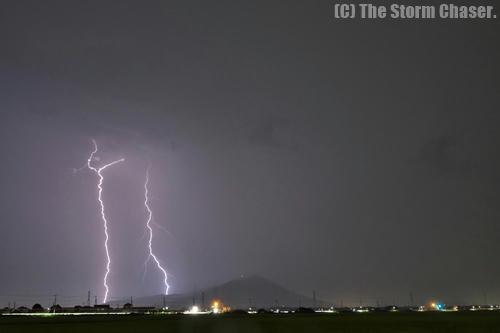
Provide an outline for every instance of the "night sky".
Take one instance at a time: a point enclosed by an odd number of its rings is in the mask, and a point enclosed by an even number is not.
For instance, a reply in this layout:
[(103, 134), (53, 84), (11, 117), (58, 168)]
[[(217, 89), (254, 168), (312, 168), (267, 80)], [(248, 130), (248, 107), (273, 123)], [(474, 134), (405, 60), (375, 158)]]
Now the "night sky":
[(5, 0), (0, 2), (0, 307), (13, 300), (31, 306), (34, 301), (52, 302), (51, 294), (59, 294), (62, 303), (77, 304), (86, 300), (87, 290), (102, 297), (104, 265), (103, 233), (96, 194), (97, 176), (84, 167), (96, 139), (100, 149), (97, 164), (124, 157), (126, 161), (105, 171), (104, 198), (109, 222), (112, 271), (109, 279), (112, 299), (162, 293), (161, 276), (152, 264), (143, 279), (144, 263), (147, 257), (143, 184), (147, 166), (151, 162), (151, 205), (156, 220), (154, 249), (170, 273), (171, 293), (191, 292), (242, 276), (260, 275), (307, 296), (315, 289), (319, 298), (353, 304), (375, 302), (408, 304), (411, 291), (417, 304), (437, 299), (450, 303), (482, 303), (486, 294), (490, 303), (500, 302), (498, 243), (500, 235), (500, 200), (499, 21), (335, 21), (332, 2), (324, 0), (250, 1), (33, 1)]

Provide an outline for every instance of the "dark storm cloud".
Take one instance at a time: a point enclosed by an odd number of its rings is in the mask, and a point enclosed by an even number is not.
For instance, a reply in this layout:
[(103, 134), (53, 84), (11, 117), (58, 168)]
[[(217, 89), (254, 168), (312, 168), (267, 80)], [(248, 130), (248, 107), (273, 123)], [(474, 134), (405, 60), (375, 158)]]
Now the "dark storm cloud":
[(424, 145), (421, 151), (421, 157), (423, 161), (441, 169), (445, 172), (450, 172), (450, 168), (454, 168), (458, 162), (459, 164), (460, 155), (463, 155), (463, 137), (444, 135), (430, 141)]
[(246, 129), (242, 132), (248, 135), (247, 139), (249, 143), (260, 146), (265, 146), (278, 149), (298, 149), (296, 130), (291, 122), (287, 119), (283, 117), (269, 115), (261, 118), (247, 124)]
[(95, 200), (95, 175), (84, 170), (75, 174), (72, 170), (84, 164), (92, 147), (90, 138), (98, 140), (102, 161), (125, 156), (127, 162), (109, 172), (104, 194), (109, 212), (113, 254), (112, 295), (119, 296), (155, 294), (162, 288), (153, 266), (142, 282), (143, 263), (145, 258), (143, 187), (145, 167), (152, 161), (152, 204), (156, 220), (172, 234), (158, 233), (157, 251), (168, 266), (174, 292), (189, 291), (245, 274), (260, 274), (305, 294), (316, 288), (322, 298), (357, 303), (360, 297), (405, 303), (411, 290), (419, 303), (435, 297), (452, 302), (478, 302), (486, 289), (492, 302), (500, 298), (495, 251), (499, 233), (498, 184), (500, 180), (498, 90), (499, 65), (498, 20), (482, 23), (442, 21), (344, 22), (333, 21), (330, 1), (143, 1), (44, 1), (3, 1), (0, 6), (0, 146), (2, 150), (0, 218), (0, 261), (5, 270), (0, 279), (1, 302), (12, 300), (11, 293), (77, 295), (66, 302), (80, 302), (89, 288), (100, 295), (103, 267), (102, 232)]

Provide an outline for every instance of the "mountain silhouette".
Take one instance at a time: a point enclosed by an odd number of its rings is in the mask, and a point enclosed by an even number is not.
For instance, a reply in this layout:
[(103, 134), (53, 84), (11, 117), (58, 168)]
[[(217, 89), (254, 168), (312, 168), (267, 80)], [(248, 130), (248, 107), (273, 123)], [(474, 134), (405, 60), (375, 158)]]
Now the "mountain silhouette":
[(187, 309), (193, 305), (193, 301), (197, 306), (202, 307), (204, 302), (205, 307), (209, 307), (212, 302), (216, 300), (233, 309), (245, 309), (250, 307), (259, 308), (263, 307), (267, 308), (276, 306), (283, 307), (313, 306), (313, 299), (291, 291), (268, 279), (258, 276), (251, 276), (249, 277), (243, 277), (229, 281), (219, 285), (211, 287), (193, 294), (174, 294), (166, 296), (158, 295), (136, 298), (134, 301), (134, 306), (155, 306), (160, 307), (164, 304), (172, 309)]

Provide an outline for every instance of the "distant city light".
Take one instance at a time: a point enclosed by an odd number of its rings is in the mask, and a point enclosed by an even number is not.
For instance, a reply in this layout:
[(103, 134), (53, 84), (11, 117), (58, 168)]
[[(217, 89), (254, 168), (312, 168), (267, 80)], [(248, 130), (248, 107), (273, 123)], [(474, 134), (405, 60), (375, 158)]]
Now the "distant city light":
[(198, 306), (194, 305), (189, 309), (190, 310), (184, 312), (184, 314), (196, 314), (200, 313), (200, 310)]
[(222, 306), (221, 302), (217, 301), (213, 301), (211, 308), (213, 313), (216, 314), (220, 313), (225, 312), (228, 310), (226, 307)]

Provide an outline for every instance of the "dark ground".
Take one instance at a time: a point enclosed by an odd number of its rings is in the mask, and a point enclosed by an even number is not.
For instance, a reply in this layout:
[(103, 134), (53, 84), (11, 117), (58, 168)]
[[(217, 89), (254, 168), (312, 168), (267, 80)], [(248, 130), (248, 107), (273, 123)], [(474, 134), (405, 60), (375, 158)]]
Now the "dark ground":
[(197, 316), (179, 315), (147, 315), (64, 317), (0, 317), (0, 332), (109, 332), (211, 332), (500, 332), (500, 312), (485, 312), (477, 313), (463, 312), (461, 313), (381, 313), (359, 314), (318, 314), (286, 315), (220, 315), (216, 316), (204, 315)]

